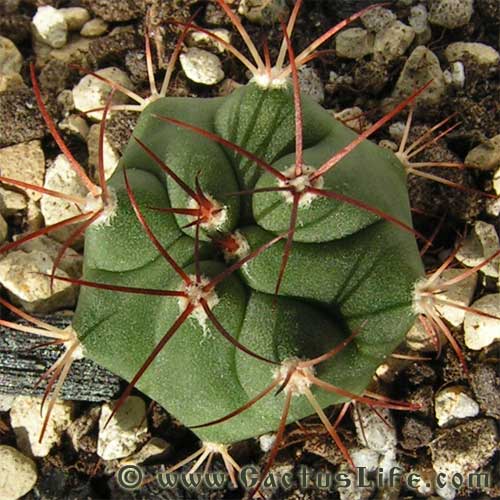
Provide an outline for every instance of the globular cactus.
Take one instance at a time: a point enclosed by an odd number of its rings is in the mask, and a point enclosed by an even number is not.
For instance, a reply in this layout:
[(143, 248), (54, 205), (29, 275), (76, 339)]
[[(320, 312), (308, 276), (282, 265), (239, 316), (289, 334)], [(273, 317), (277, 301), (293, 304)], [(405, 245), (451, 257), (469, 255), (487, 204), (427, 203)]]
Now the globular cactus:
[[(288, 412), (288, 422), (310, 415), (312, 399), (322, 408), (363, 394), (378, 365), (392, 353), (416, 318), (411, 299), (415, 282), (424, 274), (411, 223), (404, 168), (392, 153), (363, 140), (307, 97), (285, 79), (273, 82), (272, 76), (264, 83), (258, 78), (224, 98), (158, 98), (145, 107), (115, 174), (107, 185), (117, 205), (106, 221), (90, 226), (86, 233), (84, 279), (73, 325), (87, 356), (133, 383), (190, 427), (219, 419), (241, 407), (272, 384), (282, 384), (295, 360), (309, 360), (321, 356), (349, 338), (344, 347), (320, 364), (299, 369), (296, 381), (275, 398), (263, 398), (242, 413), (215, 424), (194, 429), (203, 442), (227, 444), (278, 429), (285, 399), (297, 394)], [(314, 386), (312, 375), (339, 391)], [(142, 289), (142, 293), (130, 293), (132, 288)], [(227, 341), (230, 334), (238, 343)]]
[[(301, 2), (297, 2), (288, 28), (284, 30), (284, 45), (275, 67), (262, 60), (250, 44), (255, 65), (239, 54), (254, 76), (251, 82), (222, 98), (170, 98), (157, 93), (137, 106), (141, 116), (116, 171), (107, 183), (101, 175), (100, 189), (91, 183), (84, 227), (77, 230), (75, 237), (85, 231), (84, 273), (81, 280), (52, 276), (82, 285), (70, 340), (67, 361), (78, 351), (132, 383), (120, 399), (121, 403), (135, 386), (169, 411), (201, 438), (207, 455), (240, 440), (276, 430), (281, 437), (286, 424), (316, 412), (338, 445), (346, 452), (323, 411), (326, 406), (351, 400), (405, 409), (405, 405), (365, 393), (377, 367), (398, 347), (419, 313), (428, 314), (432, 323), (432, 301), (427, 299), (424, 309), (415, 304), (415, 286), (421, 293), (424, 271), (411, 220), (403, 152), (396, 155), (365, 140), (426, 89), (420, 89), (359, 136), (298, 90), (297, 67), (309, 60), (318, 43), (295, 57), (289, 38)], [(218, 1), (246, 38), (242, 27), (222, 0)], [(327, 32), (326, 40), (349, 21)], [(281, 67), (287, 50), (291, 66)]]

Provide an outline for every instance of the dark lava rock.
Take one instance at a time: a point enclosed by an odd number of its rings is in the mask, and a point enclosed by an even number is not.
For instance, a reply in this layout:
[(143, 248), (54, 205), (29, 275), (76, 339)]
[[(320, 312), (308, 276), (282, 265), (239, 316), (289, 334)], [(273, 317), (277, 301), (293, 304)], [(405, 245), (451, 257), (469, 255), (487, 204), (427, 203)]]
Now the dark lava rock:
[(134, 28), (129, 26), (115, 28), (109, 35), (98, 38), (90, 43), (89, 52), (94, 64), (100, 67), (114, 64), (121, 65), (128, 51), (136, 49), (144, 50), (142, 41), (136, 36), (136, 32)]
[(401, 444), (404, 449), (413, 450), (427, 445), (432, 440), (433, 432), (431, 428), (426, 424), (413, 417), (406, 418), (402, 430), (402, 438)]
[(354, 74), (354, 83), (357, 89), (361, 92), (366, 92), (372, 95), (376, 95), (382, 91), (388, 80), (389, 76), (386, 66), (374, 61), (362, 61), (355, 67)]
[(106, 129), (106, 135), (112, 147), (120, 153), (122, 154), (131, 136), (136, 124), (139, 114), (134, 112), (114, 112), (108, 122)]
[(35, 98), (31, 89), (16, 89), (6, 91), (0, 94), (0, 108), (1, 112), (0, 129), (0, 147), (16, 144), (44, 137), (46, 130), (42, 117), (38, 109)]
[(69, 87), (69, 83), (72, 77), (74, 77), (74, 73), (65, 62), (55, 59), (51, 59), (42, 69), (39, 76), (39, 84), (44, 94), (49, 95), (47, 94), (57, 95), (63, 90)]
[(415, 386), (421, 385), (423, 383), (431, 383), (435, 381), (436, 377), (436, 372), (432, 367), (427, 364), (421, 363), (413, 363), (406, 369), (405, 373), (410, 383)]
[(118, 22), (129, 21), (138, 18), (144, 10), (144, 6), (145, 2), (142, 0), (84, 0), (83, 4), (87, 6), (95, 15), (109, 22)]
[(16, 14), (7, 14), (5, 15), (0, 13), (0, 35), (9, 38), (17, 45), (29, 38), (31, 34), (31, 20), (28, 16)]
[(427, 417), (431, 417), (434, 412), (434, 388), (430, 385), (422, 385), (413, 391), (409, 393), (407, 398), (408, 402), (419, 405), (420, 409), (415, 412), (418, 414)]
[(472, 371), (471, 378), (471, 385), (475, 395), (476, 399), (482, 410), (487, 416), (491, 416), (500, 419), (500, 370), (497, 364), (496, 366), (489, 364), (480, 364)]

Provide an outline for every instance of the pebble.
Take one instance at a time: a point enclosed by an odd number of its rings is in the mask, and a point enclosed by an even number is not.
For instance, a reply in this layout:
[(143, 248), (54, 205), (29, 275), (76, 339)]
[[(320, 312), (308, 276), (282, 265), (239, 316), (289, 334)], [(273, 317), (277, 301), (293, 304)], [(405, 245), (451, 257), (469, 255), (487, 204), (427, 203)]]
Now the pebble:
[(0, 74), (4, 75), (12, 73), (19, 73), (22, 67), (23, 58), (21, 54), (14, 43), (8, 38), (0, 36)]
[(474, 392), (475, 398), (479, 404), (482, 411), (485, 415), (500, 419), (500, 377), (498, 373), (498, 367), (495, 359), (490, 362), (485, 362), (481, 364), (477, 364), (474, 368), (471, 374), (470, 381), (471, 386)]
[[(448, 289), (437, 295), (437, 297), (454, 303), (460, 306), (469, 306), (476, 290), (478, 279), (477, 274), (474, 274), (453, 285)], [(456, 327), (460, 326), (464, 321), (465, 311), (452, 305), (436, 303), (435, 307), (440, 316)], [(447, 269), (441, 274), (441, 278), (438, 283), (452, 279), (464, 273), (464, 269)]]
[(27, 209), (28, 204), (27, 201), (27, 197), (23, 194), (8, 190), (0, 186), (0, 212), (2, 216), (7, 217), (17, 214)]
[(377, 7), (370, 10), (361, 16), (361, 20), (364, 26), (370, 31), (377, 33), (386, 29), (392, 24), (396, 21), (396, 16), (391, 10), (381, 7)]
[(4, 412), (9, 411), (14, 401), (16, 396), (7, 394), (0, 394), (0, 412)]
[(0, 215), (0, 243), (2, 243), (7, 239), (8, 233), (8, 227), (7, 223), (2, 215)]
[[(92, 109), (104, 107), (112, 88), (105, 82), (100, 80), (92, 75), (85, 75), (73, 89), (73, 96), (75, 107), (80, 111), (85, 112)], [(133, 88), (132, 83), (126, 73), (117, 67), (108, 67), (96, 71), (95, 73), (102, 77), (118, 83), (129, 89)], [(116, 91), (112, 100), (112, 104), (123, 104), (127, 102), (129, 98), (121, 92)], [(86, 115), (94, 120), (102, 120), (103, 111), (92, 111)]]
[[(490, 345), (494, 342), (500, 339), (500, 319), (496, 319), (483, 316), (467, 310), (465, 315), (464, 326), (464, 338), (466, 346), (470, 349), (475, 350), (479, 350)], [(500, 293), (489, 294), (482, 297), (473, 303), (472, 307), (478, 310), (500, 318)]]
[(42, 442), (38, 443), (45, 417), (45, 413), (47, 408), (47, 402), (44, 408), (43, 415), (41, 415), (41, 398), (26, 396), (18, 396), (14, 402), (10, 411), (10, 419), (16, 438), (17, 444), (21, 451), (37, 457), (44, 457), (48, 455), (53, 446), (59, 444), (61, 440), (63, 432), (68, 428), (71, 422), (74, 406), (72, 402), (68, 401), (57, 401), (53, 408)]
[(142, 3), (135, 0), (85, 0), (91, 11), (97, 16), (108, 22), (120, 22), (129, 21), (138, 18), (143, 12), (141, 9)]
[(428, 12), (426, 6), (423, 4), (419, 4), (410, 8), (410, 15), (408, 21), (410, 25), (414, 30), (416, 34), (420, 34), (425, 32), (428, 28)]
[(479, 412), (479, 406), (476, 401), (469, 396), (463, 387), (459, 386), (450, 386), (437, 393), (435, 397), (435, 414), (438, 425), (442, 427), (459, 419), (477, 416)]
[(80, 34), (85, 37), (98, 37), (104, 34), (108, 29), (108, 23), (100, 18), (96, 18), (90, 20), (85, 23), (81, 29)]
[[(100, 124), (96, 124), (91, 126), (87, 139), (87, 143), (89, 156), (88, 160), (89, 166), (97, 172), (97, 170), (99, 163), (99, 157), (98, 153), (99, 149), (99, 142)], [(120, 155), (111, 145), (105, 132), (103, 144), (103, 161), (105, 174), (105, 178), (109, 179), (114, 172), (120, 160)]]
[(238, 9), (238, 13), (246, 18), (251, 22), (258, 24), (270, 24), (279, 23), (281, 19), (287, 19), (289, 12), (285, 2), (281, 0), (241, 0)]
[[(25, 182), (37, 186), (43, 186), (45, 171), (45, 160), (44, 153), (39, 140), (36, 140), (0, 149), (0, 172), (2, 176)], [(41, 199), (41, 193), (31, 190), (12, 186), (14, 190), (21, 191), (27, 194), (29, 198), (35, 201)]]
[(197, 83), (208, 85), (215, 85), (224, 79), (224, 74), (220, 60), (217, 56), (207, 51), (193, 47), (191, 47), (184, 53), (180, 55), (180, 60), (182, 68), (189, 79)]
[(88, 10), (82, 7), (69, 7), (59, 9), (59, 11), (63, 16), (66, 22), (68, 30), (72, 31), (76, 31), (81, 29), (88, 20), (89, 22), (90, 16)]
[(335, 118), (340, 121), (346, 126), (359, 133), (360, 133), (368, 129), (372, 124), (366, 118), (361, 108), (355, 106), (353, 107), (344, 109), (339, 112), (333, 114)]
[[(187, 45), (207, 49), (221, 53), (225, 51), (225, 45), (207, 34), (199, 31), (191, 31), (188, 35), (186, 41)], [(231, 41), (231, 34), (228, 30), (220, 28), (206, 30), (214, 35), (215, 35), (229, 44)]]
[(10, 73), (6, 74), (0, 74), (0, 93), (10, 90), (13, 90), (27, 88), (22, 77), (19, 73)]
[(0, 110), (2, 110), (2, 118), (0, 121), (0, 147), (2, 147), (29, 141), (35, 139), (39, 139), (45, 136), (46, 130), (43, 120), (39, 112), (32, 90), (27, 88), (18, 88), (11, 90), (0, 93)]
[(361, 449), (349, 450), (350, 455), (355, 466), (355, 467), (359, 468), (361, 467), (365, 468), (366, 472), (369, 473), (375, 472), (378, 467), (380, 458), (379, 453), (371, 449), (367, 448), (359, 448)]
[(465, 164), (469, 167), (476, 168), (482, 170), (495, 170), (500, 168), (500, 134), (499, 134), (472, 149), (467, 155), (465, 159)]
[(429, 23), (450, 29), (454, 29), (466, 25), (470, 20), (473, 13), (473, 0), (434, 0), (431, 4), (429, 15)]
[(171, 445), (163, 439), (157, 437), (153, 437), (136, 453), (121, 461), (120, 465), (137, 465), (142, 463), (154, 456), (162, 455), (166, 455), (171, 449)]
[(375, 484), (371, 482), (364, 486), (359, 486), (357, 483), (356, 474), (350, 470), (347, 469), (338, 471), (343, 473), (343, 478), (345, 478), (345, 483), (338, 484), (338, 493), (341, 500), (369, 500), (373, 495), (375, 491)]
[[(357, 411), (353, 413), (353, 419), (355, 424), (358, 441), (363, 445), (381, 454), (393, 453), (397, 445), (397, 437), (393, 419), (390, 411), (384, 408), (378, 408), (376, 413), (365, 405), (357, 405)], [(380, 416), (382, 416), (386, 422), (383, 422)]]
[(299, 84), (302, 92), (310, 97), (315, 101), (319, 103), (323, 103), (325, 96), (325, 92), (323, 83), (320, 77), (314, 68), (307, 66), (302, 66), (299, 70), (298, 74), (299, 78)]
[(88, 435), (97, 424), (101, 410), (100, 406), (95, 406), (82, 415), (73, 421), (67, 430), (68, 434), (70, 438), (74, 449), (77, 451), (84, 449), (85, 452), (85, 446), (82, 446), (83, 438)]
[(259, 443), (261, 451), (265, 453), (269, 452), (272, 448), (275, 442), (276, 438), (276, 434), (274, 433), (268, 433), (270, 434), (265, 434), (260, 436), (259, 439)]
[[(62, 193), (85, 197), (88, 193), (87, 189), (67, 158), (63, 154), (59, 154), (46, 172), (44, 187)], [(40, 206), (46, 225), (51, 225), (74, 216), (78, 215), (82, 212), (76, 203), (75, 203), (47, 195), (42, 195), (40, 203)], [(59, 241), (64, 241), (75, 228), (74, 225), (52, 232), (52, 236)]]
[(130, 396), (117, 413), (105, 427), (105, 425), (114, 407), (114, 402), (103, 405), (99, 422), (99, 432), (97, 453), (103, 460), (110, 460), (128, 457), (137, 451), (140, 446), (147, 438), (148, 433), (146, 415), (146, 407), (144, 402), (141, 398), (134, 396)]
[(336, 56), (351, 59), (358, 59), (373, 52), (373, 46), (374, 40), (372, 35), (367, 30), (360, 28), (352, 28), (341, 31), (335, 38)]
[[(468, 267), (474, 267), (480, 264), (494, 253), (500, 249), (500, 244), (498, 235), (494, 225), (481, 221), (476, 221), (473, 226), (473, 230), (460, 248), (456, 255), (456, 259)], [(481, 268), (481, 272), (487, 276), (498, 278), (500, 267), (500, 256), (498, 256), (488, 264)]]
[[(498, 435), (494, 419), (478, 418), (448, 429), (443, 429), (438, 437), (431, 442), (429, 446), (431, 451), (433, 468), (436, 473), (444, 473), (450, 481), (454, 474), (460, 474), (463, 478), (487, 464), (497, 449)], [(456, 491), (451, 484), (447, 482), (448, 487), (443, 491), (438, 488), (437, 493), (441, 496), (446, 495), (447, 498), (454, 498)]]
[(387, 28), (381, 31), (376, 34), (373, 48), (374, 54), (374, 60), (379, 62), (390, 63), (394, 61), (403, 55), (412, 43), (415, 37), (415, 33), (414, 29), (399, 21), (396, 21)]
[(463, 63), (459, 61), (450, 64), (450, 70), (444, 70), (443, 74), (446, 85), (452, 85), (458, 88), (463, 88), (465, 84), (465, 71)]
[(53, 48), (61, 48), (67, 43), (68, 27), (65, 17), (63, 13), (51, 6), (47, 5), (39, 7), (32, 21), (35, 33), (39, 38), (42, 41)]
[[(20, 250), (13, 250), (4, 256), (0, 261), (0, 282), (7, 291), (11, 300), (22, 305), (27, 312), (34, 313), (48, 313), (66, 307), (72, 307), (76, 304), (77, 288), (71, 284), (56, 279), (51, 290), (49, 277), (39, 273), (49, 274), (52, 270), (53, 260), (44, 252), (37, 250), (27, 252)], [(68, 277), (67, 273), (62, 270), (57, 270), (60, 276)]]
[(437, 105), (441, 100), (445, 92), (445, 85), (443, 73), (440, 66), (439, 61), (435, 54), (424, 46), (418, 46), (413, 50), (405, 64), (396, 84), (393, 95), (398, 100), (407, 97), (431, 80), (433, 81), (426, 90), (415, 99), (414, 103), (431, 107)]
[(497, 66), (500, 60), (500, 55), (498, 51), (491, 47), (482, 43), (464, 42), (455, 42), (447, 46), (444, 53), (445, 56), (449, 62), (462, 61), (468, 56), (478, 64), (484, 66)]
[(86, 121), (80, 115), (71, 114), (63, 119), (58, 125), (60, 129), (69, 133), (76, 136), (82, 140), (86, 140), (89, 134), (90, 129)]
[(38, 476), (36, 464), (32, 459), (26, 456), (11, 446), (4, 445), (0, 445), (0, 498), (3, 500), (15, 500), (19, 499), (28, 493), (35, 486)]
[(74, 35), (64, 47), (59, 49), (54, 49), (49, 52), (47, 57), (50, 59), (55, 59), (67, 63), (77, 64), (83, 67), (88, 66), (88, 60), (87, 55), (89, 50), (91, 39)]

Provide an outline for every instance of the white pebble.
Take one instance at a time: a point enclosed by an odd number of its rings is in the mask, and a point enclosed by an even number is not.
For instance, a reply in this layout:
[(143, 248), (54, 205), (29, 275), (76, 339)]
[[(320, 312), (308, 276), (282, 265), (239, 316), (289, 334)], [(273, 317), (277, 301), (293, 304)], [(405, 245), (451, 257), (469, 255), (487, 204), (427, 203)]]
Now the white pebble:
[(109, 460), (123, 458), (127, 457), (135, 453), (147, 437), (148, 432), (147, 428), (146, 409), (144, 402), (140, 397), (132, 396), (127, 399), (123, 405), (110, 421), (106, 424), (113, 410), (115, 404), (114, 402), (103, 405), (99, 422), (99, 432), (97, 453), (103, 460)]
[(270, 434), (265, 434), (259, 437), (259, 442), (261, 450), (265, 453), (269, 452), (272, 448), (275, 442), (276, 438), (276, 434), (272, 433), (268, 433)]
[(96, 19), (92, 19), (85, 23), (81, 29), (80, 34), (85, 37), (97, 37), (103, 35), (107, 31), (108, 27), (108, 23), (103, 20), (104, 19), (98, 18), (94, 18)]
[[(375, 412), (365, 405), (357, 405), (357, 411), (353, 412), (353, 417), (359, 442), (363, 445), (381, 454), (392, 453), (397, 445), (397, 438), (393, 419), (390, 411), (384, 408), (380, 408)], [(380, 418), (381, 416), (385, 422)]]
[(442, 427), (456, 420), (476, 416), (479, 412), (479, 406), (476, 401), (469, 396), (465, 391), (463, 387), (457, 386), (450, 386), (440, 391), (435, 398), (435, 414), (439, 426)]
[[(465, 343), (468, 348), (474, 350), (479, 350), (490, 345), (494, 342), (500, 339), (500, 319), (496, 319), (483, 316), (468, 310), (465, 315), (464, 325)], [(496, 317), (500, 318), (500, 293), (485, 295), (472, 304), (472, 307), (480, 311)]]
[(375, 472), (378, 467), (380, 457), (379, 453), (371, 449), (367, 448), (360, 448), (362, 449), (350, 450), (349, 452), (353, 462), (356, 468), (364, 468), (367, 473)]
[(396, 21), (396, 16), (393, 12), (388, 9), (381, 7), (377, 7), (370, 10), (361, 16), (361, 20), (364, 25), (368, 30), (376, 33), (382, 31), (386, 29)]
[(14, 430), (18, 447), (23, 451), (34, 456), (41, 457), (47, 456), (54, 445), (60, 443), (63, 432), (68, 428), (72, 420), (73, 407), (73, 403), (69, 401), (57, 401), (53, 408), (43, 439), (41, 443), (39, 441), (47, 409), (47, 403), (44, 407), (43, 413), (41, 410), (41, 398), (26, 396), (18, 396), (14, 402), (10, 411), (10, 416), (11, 424)]
[[(39, 140), (32, 141), (18, 144), (0, 149), (0, 172), (2, 176), (10, 178), (41, 187), (43, 183), (45, 172), (45, 157)], [(19, 187), (9, 186), (6, 182), (5, 186), (13, 189), (22, 191), (26, 193), (28, 197), (36, 201), (41, 198), (41, 193), (33, 190), (26, 189)]]
[(124, 459), (120, 463), (120, 465), (124, 465), (129, 464), (137, 465), (142, 463), (154, 456), (166, 454), (170, 449), (171, 447), (169, 443), (162, 439), (157, 437), (153, 437), (136, 453)]
[(19, 499), (28, 493), (35, 485), (38, 477), (36, 464), (32, 459), (26, 456), (11, 446), (4, 445), (0, 445), (0, 498), (3, 500), (15, 500)]
[(462, 42), (455, 42), (448, 45), (444, 52), (445, 56), (449, 62), (462, 61), (468, 56), (470, 58), (480, 65), (496, 67), (500, 60), (500, 55), (498, 51), (491, 47), (482, 43)]
[(80, 30), (86, 22), (90, 20), (90, 15), (86, 8), (80, 7), (59, 8), (59, 12), (63, 15), (67, 25), (68, 30), (73, 31)]
[(466, 25), (470, 20), (473, 13), (473, 0), (434, 0), (431, 5), (430, 9), (429, 18), (430, 23), (450, 29), (454, 29)]
[(54, 48), (60, 48), (64, 46), (67, 40), (68, 28), (66, 20), (63, 14), (53, 7), (48, 5), (39, 7), (32, 21), (36, 35), (45, 43)]
[[(465, 164), (469, 167), (476, 168), (482, 170), (497, 170), (500, 166), (500, 134), (499, 134), (473, 148), (467, 155), (465, 159)], [(499, 177), (497, 172), (494, 181), (494, 188), (498, 194), (500, 194)]]
[[(79, 111), (86, 112), (92, 109), (105, 107), (111, 88), (109, 84), (91, 75), (85, 75), (73, 89), (73, 93), (74, 105)], [(117, 67), (107, 67), (94, 72), (98, 75), (106, 79), (120, 84), (130, 90), (134, 87), (126, 73)], [(128, 100), (128, 97), (119, 91), (116, 91), (112, 100), (113, 105), (125, 104)], [(86, 115), (94, 120), (102, 120), (103, 111), (92, 111)]]
[(224, 79), (224, 74), (220, 60), (216, 55), (204, 50), (192, 47), (187, 50), (184, 54), (181, 54), (180, 59), (181, 65), (187, 77), (194, 82), (206, 85), (213, 85), (218, 83)]
[[(111, 145), (105, 132), (103, 144), (103, 159), (105, 178), (109, 179), (114, 172), (120, 159), (120, 155)], [(99, 149), (99, 142), (100, 124), (96, 124), (91, 127), (87, 138), (87, 142), (89, 157), (89, 166), (93, 168), (97, 172), (99, 161), (99, 157), (98, 153)]]
[(408, 21), (410, 25), (414, 30), (416, 34), (421, 34), (425, 32), (428, 28), (428, 13), (426, 8), (424, 4), (419, 4), (419, 5), (411, 7), (410, 11), (410, 15)]
[[(474, 267), (483, 263), (488, 258), (500, 249), (500, 244), (498, 235), (494, 225), (481, 221), (476, 221), (473, 228), (473, 231), (465, 241), (459, 250), (456, 255), (456, 259), (466, 266), (470, 267)], [(500, 256), (498, 256), (481, 268), (481, 272), (487, 276), (498, 278), (500, 269)]]
[[(66, 307), (73, 307), (76, 301), (77, 291), (75, 285), (55, 279), (51, 290), (50, 277), (45, 275), (51, 273), (54, 261), (47, 253), (37, 250), (27, 252), (20, 250), (13, 250), (5, 255), (0, 261), (0, 282), (9, 294), (11, 300), (21, 304), (27, 312), (48, 313)], [(57, 274), (63, 277), (68, 277), (67, 273), (59, 269)]]
[[(186, 42), (188, 46), (192, 46), (200, 48), (207, 48), (221, 53), (226, 50), (226, 45), (220, 41), (214, 38), (206, 33), (198, 31), (191, 31), (188, 35)], [(208, 29), (208, 32), (216, 36), (229, 45), (231, 41), (231, 34), (228, 30), (220, 28)]]
[(323, 102), (325, 97), (324, 88), (322, 81), (317, 72), (312, 67), (304, 66), (299, 69), (298, 75), (299, 77), (299, 84), (302, 92), (310, 97), (315, 101), (319, 103)]
[(457, 88), (463, 88), (465, 83), (465, 71), (463, 63), (458, 61), (451, 64), (451, 70), (444, 70), (443, 74), (446, 85), (452, 85)]
[(415, 38), (415, 32), (413, 28), (404, 24), (399, 21), (395, 21), (388, 28), (378, 32), (375, 37), (374, 46), (374, 60), (385, 63), (389, 63), (394, 61), (405, 53)]
[[(47, 169), (44, 186), (45, 188), (62, 193), (86, 198), (88, 191), (80, 178), (76, 173), (68, 159), (63, 154), (59, 154), (51, 166)], [(41, 210), (47, 225), (51, 225), (67, 219), (74, 216), (81, 214), (81, 210), (76, 203), (48, 195), (43, 195), (40, 202)], [(66, 240), (70, 233), (75, 230), (75, 226), (71, 225), (52, 233), (53, 237), (60, 241)]]
[(0, 74), (5, 75), (15, 73), (19, 73), (21, 69), (22, 65), (23, 59), (21, 54), (14, 43), (8, 38), (0, 36)]
[(336, 55), (339, 57), (354, 59), (362, 58), (373, 51), (373, 44), (374, 42), (373, 35), (369, 34), (367, 30), (360, 28), (352, 28), (341, 31), (335, 39)]

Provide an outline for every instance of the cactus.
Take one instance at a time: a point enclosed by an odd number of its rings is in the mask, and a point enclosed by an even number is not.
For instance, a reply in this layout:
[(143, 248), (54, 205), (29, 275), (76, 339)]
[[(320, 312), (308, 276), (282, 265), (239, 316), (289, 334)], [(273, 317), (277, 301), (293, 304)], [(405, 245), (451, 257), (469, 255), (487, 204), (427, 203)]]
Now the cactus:
[[(82, 285), (72, 332), (55, 332), (41, 324), (56, 341), (68, 343), (66, 356), (53, 371), (49, 389), (60, 375), (60, 386), (72, 359), (83, 354), (131, 382), (118, 403), (122, 403), (135, 385), (192, 429), (206, 445), (192, 457), (201, 460), (218, 451), (231, 471), (237, 466), (225, 450), (231, 443), (272, 431), (279, 431), (272, 455), (276, 455), (285, 425), (316, 412), (349, 461), (348, 453), (322, 410), (327, 406), (353, 400), (375, 406), (403, 409), (412, 407), (366, 392), (376, 368), (396, 349), (419, 314), (427, 315), (442, 329), (429, 297), (422, 308), (416, 302), (427, 288), (416, 239), (421, 236), (412, 227), (405, 177), (425, 164), (412, 164), (404, 150), (407, 135), (396, 155), (365, 140), (427, 88), (421, 88), (358, 136), (299, 90), (297, 68), (312, 58), (317, 47), (361, 13), (335, 27), (296, 57), (289, 40), (301, 1), (297, 2), (284, 35), (284, 42), (275, 67), (262, 59), (230, 9), (222, 0), (218, 1), (245, 39), (255, 64), (231, 47), (231, 51), (255, 74), (253, 80), (224, 98), (177, 98), (165, 96), (166, 84), (158, 94), (153, 84), (151, 97), (129, 108), (140, 112), (138, 123), (115, 173), (107, 182), (100, 168), (100, 187), (91, 182), (76, 161), (72, 162), (90, 190), (88, 200), (69, 200), (85, 206), (82, 216), (58, 226), (82, 221), (59, 254), (85, 232), (84, 276), (79, 280), (57, 276), (55, 263), (50, 277)], [(43, 116), (64, 153), (73, 158), (58, 135), (44, 107), (32, 70), (34, 86)], [(184, 35), (194, 26), (188, 22), (177, 46), (179, 52)], [(104, 111), (100, 150), (110, 98)], [(46, 227), (26, 240), (54, 230)], [(16, 314), (24, 314), (2, 300)], [(287, 52), (290, 65), (282, 67)], [(46, 195), (62, 196), (39, 188)], [(5, 246), (3, 252), (14, 247), (18, 242)], [(276, 397), (267, 396), (276, 388)], [(169, 65), (167, 83), (173, 69)]]

